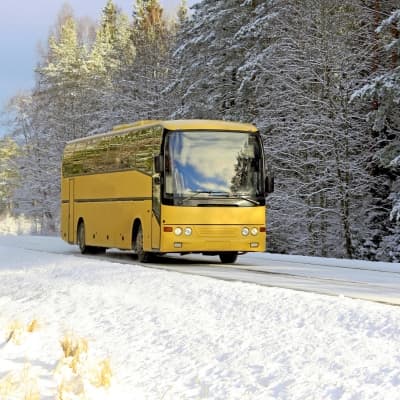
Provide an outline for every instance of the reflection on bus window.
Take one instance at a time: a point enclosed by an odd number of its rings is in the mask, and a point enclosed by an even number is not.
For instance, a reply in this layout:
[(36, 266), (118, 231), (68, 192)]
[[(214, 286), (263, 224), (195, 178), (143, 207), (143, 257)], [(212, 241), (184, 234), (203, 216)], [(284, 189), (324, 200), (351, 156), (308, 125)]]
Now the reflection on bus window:
[(167, 138), (165, 150), (165, 195), (182, 196), (187, 196), (193, 193), (219, 193), (249, 195), (262, 195), (262, 186), (260, 170), (261, 161), (261, 154), (260, 143), (256, 136), (251, 134), (238, 132), (222, 132), (191, 131), (187, 132), (173, 132)]
[(67, 144), (64, 154), (63, 165), (63, 176), (65, 177), (96, 173), (101, 172), (110, 172), (136, 169), (152, 175), (153, 169), (153, 159), (154, 155), (158, 154), (162, 138), (162, 128), (157, 126), (144, 129), (136, 130), (126, 133), (116, 133), (105, 136), (99, 140), (92, 140), (90, 137), (85, 139)]

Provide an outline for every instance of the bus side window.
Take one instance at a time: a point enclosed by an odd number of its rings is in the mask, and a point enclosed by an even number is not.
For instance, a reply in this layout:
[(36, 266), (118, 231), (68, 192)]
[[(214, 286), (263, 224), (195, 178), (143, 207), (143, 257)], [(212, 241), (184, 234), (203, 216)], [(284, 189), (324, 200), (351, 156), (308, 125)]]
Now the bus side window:
[(105, 160), (107, 160), (108, 146), (108, 139), (101, 139), (103, 140), (99, 141), (96, 147), (96, 157), (94, 161), (95, 168), (102, 172), (106, 172), (107, 171), (105, 163)]
[(135, 136), (135, 132), (131, 132), (123, 136), (123, 144), (121, 145), (120, 154), (121, 169), (130, 169), (136, 167), (136, 151)]
[(72, 160), (73, 168), (72, 166), (73, 174), (74, 175), (79, 175), (83, 173), (84, 173), (84, 167), (85, 151), (86, 143), (84, 142), (77, 142), (76, 145)]
[(108, 145), (107, 156), (104, 161), (104, 168), (106, 172), (115, 171), (121, 169), (121, 160), (120, 156), (121, 148), (123, 144), (123, 139), (119, 136), (113, 136), (108, 141)]
[(74, 157), (75, 144), (70, 144), (65, 147), (65, 149), (63, 159), (63, 166), (62, 170), (64, 178), (65, 177), (69, 177), (74, 175), (74, 160), (73, 155)]

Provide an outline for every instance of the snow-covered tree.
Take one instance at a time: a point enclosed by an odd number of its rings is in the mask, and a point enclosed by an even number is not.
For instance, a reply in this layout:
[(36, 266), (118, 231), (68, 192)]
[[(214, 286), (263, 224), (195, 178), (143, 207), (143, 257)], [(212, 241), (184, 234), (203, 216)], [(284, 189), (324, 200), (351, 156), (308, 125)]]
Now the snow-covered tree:
[(86, 50), (83, 44), (79, 42), (78, 34), (75, 21), (71, 15), (63, 13), (59, 20), (62, 21), (62, 26), (56, 28), (50, 38), (48, 52), (37, 69), (36, 82), (36, 87), (31, 93), (13, 98), (9, 105), (15, 117), (10, 127), (10, 131), (20, 147), (21, 153), (18, 159), (18, 171), (20, 178), (19, 186), (14, 192), (15, 212), (22, 213), (35, 219), (40, 226), (43, 232), (56, 232), (58, 223), (60, 178), (59, 174), (62, 151), (66, 141), (87, 134), (90, 99), (87, 95), (87, 82), (88, 70), (85, 64)]
[[(399, 166), (400, 148), (400, 9), (392, 11), (389, 16), (382, 21), (375, 31), (383, 50), (379, 59), (375, 61), (373, 70), (366, 83), (358, 90), (354, 92), (352, 99), (356, 101), (359, 97), (367, 104), (372, 104), (372, 109), (367, 113), (367, 118), (372, 128), (371, 154), (368, 163), (368, 170), (371, 176), (370, 195), (372, 199), (369, 210), (367, 210), (367, 220), (373, 233), (369, 239), (365, 241), (364, 250), (366, 256), (373, 259), (400, 261), (400, 220), (399, 216), (400, 204), (400, 170)], [(392, 4), (386, 4), (386, 11), (390, 11)]]
[(19, 146), (19, 153), (14, 162), (18, 167), (18, 183), (13, 191), (13, 211), (17, 214), (23, 214), (35, 221), (41, 228), (42, 233), (50, 232), (55, 233), (57, 229), (58, 214), (59, 174), (54, 172), (59, 170), (60, 160), (60, 152), (54, 149), (54, 143), (51, 136), (45, 136), (46, 121), (32, 95), (27, 94), (14, 97), (10, 102), (9, 106), (13, 109), (15, 117), (10, 130)]
[(136, 53), (132, 39), (132, 28), (128, 16), (117, 9), (112, 0), (109, 0), (103, 11), (103, 15), (101, 23), (96, 34), (96, 39), (87, 60), (87, 65), (89, 69), (89, 87), (93, 99), (97, 99), (97, 104), (92, 106), (91, 131), (96, 132), (108, 130), (113, 126), (127, 121), (127, 115), (128, 105), (126, 99), (127, 91), (125, 90), (128, 74), (135, 60)]
[(181, 0), (178, 10), (177, 15), (177, 21), (178, 27), (183, 26), (188, 20), (189, 19), (188, 12), (187, 0)]
[(90, 105), (90, 97), (87, 92), (88, 74), (88, 67), (86, 63), (87, 51), (84, 45), (79, 42), (76, 22), (73, 17), (68, 17), (60, 29), (59, 37), (51, 36), (49, 42), (48, 62), (37, 70), (38, 76), (35, 94), (37, 98), (41, 97), (43, 101), (48, 103), (48, 129), (47, 134), (54, 138), (59, 138), (63, 141), (83, 136), (87, 133), (88, 121), (87, 115)]
[(273, 160), (277, 176), (277, 191), (271, 198), (271, 215), (272, 243), (281, 251), (304, 251), (309, 254), (354, 257), (361, 237), (365, 234), (362, 218), (358, 211), (367, 182), (367, 177), (363, 169), (364, 155), (363, 150), (367, 141), (363, 132), (365, 128), (358, 109), (349, 105), (349, 99), (366, 66), (366, 56), (368, 52), (368, 25), (354, 23), (357, 18), (365, 19), (362, 9), (355, 0), (344, 5), (339, 1), (316, 0), (294, 1), (275, 2), (273, 11), (263, 25), (269, 27), (264, 34), (271, 44), (260, 54), (255, 53), (252, 64), (249, 60), (254, 81), (248, 84), (255, 89), (258, 106), (257, 124), (268, 131), (266, 145)]
[(12, 206), (12, 197), (13, 191), (17, 184), (18, 180), (18, 174), (16, 166), (14, 163), (19, 151), (18, 146), (14, 140), (9, 137), (6, 137), (0, 140), (0, 213), (11, 210)]
[(195, 12), (189, 23), (185, 24), (178, 36), (178, 44), (173, 57), (174, 73), (167, 92), (173, 103), (171, 110), (173, 117), (190, 117), (238, 119), (237, 112), (243, 111), (243, 119), (248, 119), (247, 110), (237, 104), (237, 96), (241, 83), (239, 76), (239, 70), (246, 61), (248, 45), (240, 37), (243, 27), (254, 20), (258, 2), (267, 4), (270, 2), (235, 0), (204, 0), (193, 6)]
[(166, 84), (171, 68), (170, 63), (169, 50), (174, 40), (174, 32), (173, 25), (168, 23), (163, 14), (163, 10), (158, 0), (136, 0), (134, 11), (132, 38), (136, 53), (135, 61), (125, 76), (126, 80), (125, 87), (121, 85), (121, 89), (126, 103), (130, 109), (130, 113), (127, 109), (128, 120), (165, 118), (167, 114), (166, 110), (168, 106), (167, 102), (162, 98), (161, 94)]

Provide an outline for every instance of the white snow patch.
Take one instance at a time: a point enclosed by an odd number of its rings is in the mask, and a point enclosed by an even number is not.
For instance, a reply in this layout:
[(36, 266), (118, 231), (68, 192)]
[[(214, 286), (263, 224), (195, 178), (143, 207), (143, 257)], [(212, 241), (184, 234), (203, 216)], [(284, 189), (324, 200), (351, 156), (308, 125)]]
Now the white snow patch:
[[(62, 354), (59, 341), (67, 331), (86, 339), (89, 346), (86, 366), (103, 359), (109, 359), (113, 374), (110, 388), (98, 388), (91, 384), (86, 374), (74, 378), (73, 384), (91, 399), (144, 399), (148, 400), (207, 399), (233, 400), (302, 399), (374, 399), (400, 399), (400, 308), (339, 297), (333, 297), (242, 283), (233, 283), (201, 277), (148, 269), (133, 265), (119, 264), (71, 254), (71, 248), (56, 238), (7, 237), (0, 237), (0, 381), (11, 372), (20, 370), (29, 364), (42, 399), (55, 399), (60, 378), (55, 371)], [(38, 320), (38, 329), (32, 332), (22, 331), (19, 344), (6, 340), (8, 326), (16, 319), (25, 327), (32, 320)], [(39, 240), (46, 240), (47, 252), (39, 251)], [(68, 368), (61, 373), (65, 379), (71, 372)]]
[(31, 220), (27, 218), (23, 215), (17, 216), (12, 216), (9, 214), (0, 215), (0, 235), (8, 234), (9, 235), (14, 235), (29, 234), (38, 229)]

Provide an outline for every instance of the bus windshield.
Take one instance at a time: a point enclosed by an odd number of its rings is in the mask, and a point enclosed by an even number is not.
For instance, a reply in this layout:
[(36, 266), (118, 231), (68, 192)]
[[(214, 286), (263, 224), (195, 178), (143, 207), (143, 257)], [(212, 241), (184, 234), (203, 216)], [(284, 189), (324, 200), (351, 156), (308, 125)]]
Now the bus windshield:
[(225, 131), (221, 132), (207, 131), (177, 131), (168, 133), (165, 145), (165, 198), (178, 199), (178, 204), (192, 203), (202, 201), (206, 199), (229, 199), (233, 205), (261, 205), (264, 199), (263, 176), (263, 161), (261, 143), (258, 134)]

